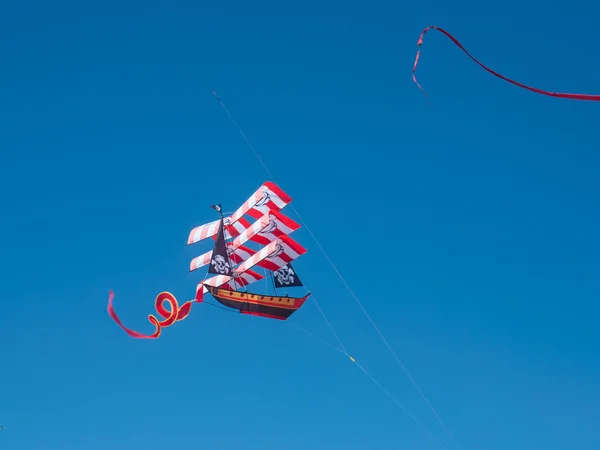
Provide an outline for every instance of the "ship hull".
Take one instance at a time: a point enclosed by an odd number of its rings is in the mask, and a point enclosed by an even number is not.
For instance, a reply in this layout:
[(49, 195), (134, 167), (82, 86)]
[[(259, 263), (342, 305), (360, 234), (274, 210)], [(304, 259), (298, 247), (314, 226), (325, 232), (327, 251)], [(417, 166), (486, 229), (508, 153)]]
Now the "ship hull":
[(243, 314), (285, 320), (301, 307), (310, 295), (310, 293), (301, 298), (255, 294), (247, 292), (242, 292), (205, 285), (208, 290), (215, 299), (223, 305), (238, 310)]

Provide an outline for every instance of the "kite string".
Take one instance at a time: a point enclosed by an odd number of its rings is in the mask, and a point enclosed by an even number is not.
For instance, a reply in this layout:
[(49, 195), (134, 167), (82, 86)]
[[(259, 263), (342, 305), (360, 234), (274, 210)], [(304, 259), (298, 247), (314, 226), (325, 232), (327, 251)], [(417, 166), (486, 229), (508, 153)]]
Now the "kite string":
[(261, 164), (266, 171), (269, 175), (275, 184), (278, 184), (274, 176), (269, 169), (266, 164), (262, 159), (259, 154), (252, 145), (241, 128), (229, 112), (220, 98), (214, 90), (212, 90), (214, 95), (239, 132), (247, 144)]
[(369, 373), (358, 363), (354, 362), (357, 366), (375, 385), (395, 403), (416, 423), (441, 447), (446, 450), (448, 450), (446, 446), (445, 446), (419, 421), (391, 394), (387, 390)]
[[(351, 357), (353, 363), (388, 397), (398, 406), (417, 424), (441, 447), (446, 450), (448, 450), (446, 446), (441, 443), (416, 417), (407, 410), (405, 406), (401, 403), (388, 391), (361, 365), (352, 358)], [(351, 356), (342, 349), (319, 337), (307, 330), (295, 324), (290, 324), (293, 326), (303, 332), (327, 345), (337, 351), (347, 356)]]
[(347, 356), (354, 362), (355, 362), (353, 358), (349, 355), (346, 349), (342, 343), (341, 340), (330, 322), (327, 318), (324, 312), (314, 295), (312, 292), (311, 296), (312, 300), (316, 306), (332, 333), (336, 339), (343, 353)]
[[(408, 411), (404, 405), (402, 404), (388, 391), (361, 365), (357, 362), (342, 348), (334, 346), (333, 344), (309, 331), (291, 322), (290, 325), (339, 352), (351, 358), (352, 362), (387, 396), (398, 406), (416, 423), (441, 447), (446, 450), (448, 450), (418, 419)], [(232, 310), (212, 303), (206, 302), (208, 305), (219, 308), (231, 313), (236, 313)], [(332, 328), (332, 332), (333, 332), (341, 347), (341, 342)]]
[[(293, 204), (289, 205), (295, 213), (330, 264), (349, 292), (385, 344), (413, 385), (434, 414), (438, 421), (457, 446), (459, 449), (460, 446), (435, 409), (418, 386), (406, 368), (365, 309), (340, 272), (337, 267), (331, 259)], [(212, 92), (238, 131), (270, 177), (277, 184), (278, 184), (274, 176), (256, 150), (252, 145), (239, 125), (232, 116), (214, 89)], [(313, 295), (312, 298), (324, 319), (346, 355), (350, 357), (323, 311)]]
[(431, 410), (448, 435), (460, 449), (460, 445), (454, 437), (441, 418), (436, 410), (419, 387), (416, 382), (389, 343), (379, 328), (368, 313), (337, 267), (323, 248), (316, 237), (301, 217), (293, 205), (290, 205), (292, 209), (296, 212), (300, 221), (304, 226), (334, 270), (344, 285), (359, 307), (371, 324), (381, 339), (393, 356), (422, 398)]
[[(250, 142), (241, 128), (227, 109), (215, 90), (212, 90), (213, 94), (219, 102), (221, 106), (228, 116), (248, 146), (252, 151), (263, 167), (275, 184), (278, 184), (276, 178), (262, 159), (259, 154)], [(333, 327), (327, 318), (324, 312), (315, 298), (314, 293), (310, 296), (317, 307), (323, 318), (335, 337), (344, 353), (349, 356), (339, 337), (333, 328)], [(296, 209), (290, 204), (300, 219), (302, 221)], [(316, 240), (306, 225), (304, 224), (311, 236)]]
[(347, 354), (338, 346), (336, 347), (335, 345), (328, 341), (303, 328), (294, 323), (290, 323), (290, 325), (294, 327), (321, 342), (339, 352), (347, 356)]
[(454, 437), (441, 418), (436, 410), (429, 401), (398, 356), (381, 331), (375, 323), (362, 304), (341, 273), (310, 229), (292, 203), (291, 207), (295, 212), (300, 220), (334, 270), (344, 285), (359, 307), (371, 324), (381, 339), (393, 356), (422, 398), (431, 410), (446, 432), (460, 449), (460, 445)]

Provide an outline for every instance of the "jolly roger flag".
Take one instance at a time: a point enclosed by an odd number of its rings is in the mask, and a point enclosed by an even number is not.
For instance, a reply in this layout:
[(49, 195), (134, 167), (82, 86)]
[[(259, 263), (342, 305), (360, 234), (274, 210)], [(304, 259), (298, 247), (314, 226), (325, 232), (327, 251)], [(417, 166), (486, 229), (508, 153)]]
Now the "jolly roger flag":
[(224, 234), (223, 218), (220, 221), (219, 228), (214, 247), (212, 252), (210, 264), (208, 271), (210, 274), (233, 276), (231, 265), (228, 257)]
[(288, 287), (303, 286), (303, 285), (299, 278), (293, 269), (292, 270), (291, 264), (288, 264), (273, 272), (275, 284), (276, 288)]

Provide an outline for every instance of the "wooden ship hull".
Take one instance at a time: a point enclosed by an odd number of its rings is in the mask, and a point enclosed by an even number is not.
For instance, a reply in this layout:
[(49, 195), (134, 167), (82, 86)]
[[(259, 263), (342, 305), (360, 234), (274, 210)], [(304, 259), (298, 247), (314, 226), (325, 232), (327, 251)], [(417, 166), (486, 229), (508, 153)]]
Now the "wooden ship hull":
[(277, 296), (257, 294), (226, 289), (205, 285), (212, 296), (219, 302), (225, 306), (238, 310), (243, 314), (265, 317), (275, 319), (285, 320), (289, 317), (302, 306), (310, 295), (310, 292), (303, 297), (297, 298), (285, 296)]

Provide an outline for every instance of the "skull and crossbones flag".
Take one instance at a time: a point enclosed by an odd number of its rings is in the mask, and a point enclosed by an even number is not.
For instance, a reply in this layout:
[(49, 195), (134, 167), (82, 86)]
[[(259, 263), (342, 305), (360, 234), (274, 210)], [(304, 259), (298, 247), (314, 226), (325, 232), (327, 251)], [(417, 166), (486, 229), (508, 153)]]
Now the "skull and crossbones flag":
[(215, 205), (211, 205), (210, 207), (220, 213), (222, 212), (221, 204), (217, 204)]
[(212, 274), (219, 275), (233, 276), (233, 273), (230, 261), (227, 253), (227, 249), (225, 241), (224, 232), (223, 219), (220, 220), (219, 228), (214, 247), (212, 253), (208, 272)]
[(276, 288), (303, 286), (303, 285), (299, 278), (289, 263), (284, 266), (273, 272), (275, 284)]

